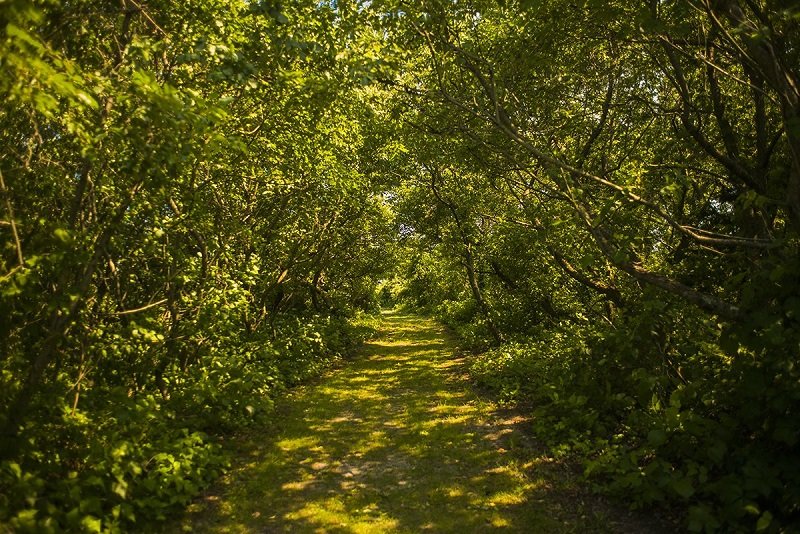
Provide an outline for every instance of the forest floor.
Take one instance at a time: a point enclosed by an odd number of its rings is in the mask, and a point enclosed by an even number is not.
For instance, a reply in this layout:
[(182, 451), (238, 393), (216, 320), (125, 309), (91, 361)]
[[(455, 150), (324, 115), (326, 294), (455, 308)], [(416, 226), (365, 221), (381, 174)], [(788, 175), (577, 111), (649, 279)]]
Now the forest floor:
[(196, 500), (171, 528), (195, 532), (329, 532), (333, 533), (438, 532), (660, 532), (668, 529), (652, 516), (635, 515), (588, 493), (572, 467), (549, 458), (525, 430), (530, 421), (520, 413), (503, 409), (471, 388), (455, 346), (442, 327), (427, 318), (390, 312), (384, 314), (379, 338), (367, 344), (358, 357), (314, 383), (298, 388), (278, 405), (273, 426), (254, 430), (239, 441), (233, 469), (218, 485)]

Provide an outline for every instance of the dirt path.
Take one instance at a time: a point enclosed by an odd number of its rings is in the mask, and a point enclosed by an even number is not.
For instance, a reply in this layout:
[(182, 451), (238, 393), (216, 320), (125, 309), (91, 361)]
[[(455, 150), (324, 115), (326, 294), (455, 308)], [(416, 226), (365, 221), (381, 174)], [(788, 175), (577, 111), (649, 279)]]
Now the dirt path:
[(329, 532), (337, 533), (432, 532), (473, 533), (499, 530), (509, 532), (653, 532), (632, 518), (604, 506), (580, 492), (568, 471), (536, 451), (524, 435), (525, 418), (499, 412), (492, 403), (477, 396), (461, 373), (460, 361), (453, 356), (453, 346), (436, 323), (416, 316), (386, 314), (380, 338), (368, 345), (361, 357), (314, 385), (299, 389), (279, 407), (277, 425), (265, 435), (255, 435), (246, 448), (246, 459), (227, 477), (222, 486), (194, 505), (182, 522), (186, 530), (205, 532)]

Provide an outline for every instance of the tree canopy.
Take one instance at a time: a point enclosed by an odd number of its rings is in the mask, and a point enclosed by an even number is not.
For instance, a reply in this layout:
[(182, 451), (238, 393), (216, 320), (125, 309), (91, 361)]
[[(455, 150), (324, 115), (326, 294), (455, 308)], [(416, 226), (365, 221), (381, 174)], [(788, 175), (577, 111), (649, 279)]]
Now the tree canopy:
[(265, 417), (274, 398), (350, 351), (366, 335), (357, 318), (391, 300), (436, 313), (475, 353), (473, 377), (509, 401), (532, 401), (537, 435), (555, 451), (581, 462), (593, 483), (640, 506), (674, 505), (692, 530), (782, 530), (800, 523), (800, 370), (795, 362), (800, 346), (800, 9), (788, 0), (603, 1), (583, 0), (334, 1), (208, 0), (180, 5), (160, 0), (12, 0), (0, 3), (0, 147), (0, 521), (17, 530), (118, 530), (163, 516), (190, 499), (225, 467), (215, 437)]

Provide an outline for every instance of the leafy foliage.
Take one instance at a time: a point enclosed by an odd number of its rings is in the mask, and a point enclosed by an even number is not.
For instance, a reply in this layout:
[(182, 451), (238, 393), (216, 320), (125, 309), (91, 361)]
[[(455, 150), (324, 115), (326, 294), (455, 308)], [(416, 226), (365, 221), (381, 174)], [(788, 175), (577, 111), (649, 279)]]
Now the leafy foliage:
[(376, 46), (372, 31), (326, 6), (300, 1), (285, 5), (221, 0), (183, 7), (161, 2), (44, 2), (21, 0), (0, 5), (2, 76), (0, 82), (3, 163), (0, 167), (0, 347), (0, 522), (17, 531), (118, 531), (159, 519), (187, 502), (226, 467), (221, 437), (267, 415), (275, 398), (353, 351), (366, 334), (352, 319), (375, 304), (374, 286), (392, 260), (391, 217), (362, 154), (368, 144), (357, 125), (372, 121), (361, 80), (377, 67), (374, 62), (348, 52)]
[(793, 80), (798, 80), (796, 8), (774, 2), (554, 2), (421, 2), (409, 9), (395, 36), (418, 51), (397, 83), (405, 88), (397, 110), (407, 125), (402, 137), (417, 161), (408, 165), (408, 193), (396, 203), (407, 246), (415, 251), (404, 266), (406, 285), (398, 294), (411, 304), (434, 310), (476, 351), (471, 369), (477, 382), (534, 411), (538, 435), (557, 452), (579, 458), (598, 489), (616, 493), (639, 507), (660, 504), (682, 510), (691, 531), (796, 529), (800, 502), (796, 474), (799, 406), (795, 357), (800, 341), (794, 310), (799, 289), (796, 276), (798, 227), (796, 185), (800, 175), (795, 119), (800, 110)]
[(395, 300), (434, 311), (475, 351), (474, 376), (509, 401), (523, 401), (537, 413), (538, 434), (558, 452), (577, 456), (599, 488), (620, 494), (635, 504), (681, 507), (691, 530), (784, 530), (796, 527), (800, 512), (798, 351), (800, 188), (800, 16), (787, 2), (655, 2), (424, 0), (412, 3), (212, 0), (177, 6), (167, 2), (12, 0), (0, 4), (0, 147), (0, 427), (0, 519), (20, 530), (112, 530), (160, 516), (185, 501), (224, 467), (218, 437), (268, 413), (275, 397), (349, 352), (361, 337), (349, 319)]

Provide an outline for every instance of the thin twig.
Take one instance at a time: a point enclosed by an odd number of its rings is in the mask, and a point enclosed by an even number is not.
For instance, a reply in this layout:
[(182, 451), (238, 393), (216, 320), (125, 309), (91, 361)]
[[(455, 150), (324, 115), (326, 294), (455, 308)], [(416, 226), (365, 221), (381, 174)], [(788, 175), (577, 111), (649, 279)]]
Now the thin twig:
[(15, 221), (9, 193), (4, 181), (2, 172), (0, 169), (0, 191), (4, 197), (6, 209), (8, 213), (9, 221), (11, 227), (16, 249), (17, 259), (20, 267), (25, 265), (25, 263), (22, 248)]
[(151, 308), (158, 306), (167, 302), (169, 299), (164, 299), (148, 304), (138, 308), (117, 312), (116, 312), (111, 315), (118, 316), (128, 315), (144, 311)]

